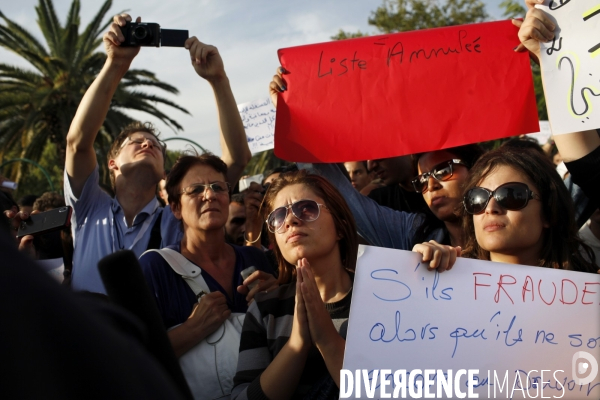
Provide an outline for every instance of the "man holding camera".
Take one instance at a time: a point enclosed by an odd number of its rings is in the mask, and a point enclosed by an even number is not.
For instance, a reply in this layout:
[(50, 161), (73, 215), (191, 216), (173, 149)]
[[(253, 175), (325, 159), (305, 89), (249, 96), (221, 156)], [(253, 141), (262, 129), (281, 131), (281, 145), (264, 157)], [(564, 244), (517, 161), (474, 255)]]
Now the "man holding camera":
[[(149, 246), (162, 247), (178, 242), (181, 237), (179, 224), (167, 206), (163, 211), (155, 196), (156, 188), (159, 181), (164, 178), (164, 146), (157, 138), (151, 126), (139, 123), (132, 128), (126, 129), (116, 138), (109, 154), (108, 164), (112, 177), (115, 199), (111, 198), (100, 189), (98, 166), (93, 144), (108, 112), (111, 101), (120, 81), (129, 69), (131, 63), (141, 48), (121, 46), (125, 39), (121, 28), (132, 19), (127, 13), (115, 16), (109, 31), (103, 37), (107, 55), (105, 65), (82, 99), (67, 136), (67, 145), (64, 186), (67, 204), (73, 206), (72, 228), (74, 239), (73, 275), (72, 285), (74, 289), (106, 293), (98, 272), (97, 263), (104, 256), (121, 249), (130, 249), (139, 257)], [(251, 156), (246, 140), (244, 129), (222, 60), (216, 47), (204, 44), (194, 37), (185, 40), (185, 48), (189, 50), (192, 65), (199, 76), (207, 80), (213, 89), (218, 109), (221, 132), (222, 159), (228, 166), (228, 181), (234, 185)]]

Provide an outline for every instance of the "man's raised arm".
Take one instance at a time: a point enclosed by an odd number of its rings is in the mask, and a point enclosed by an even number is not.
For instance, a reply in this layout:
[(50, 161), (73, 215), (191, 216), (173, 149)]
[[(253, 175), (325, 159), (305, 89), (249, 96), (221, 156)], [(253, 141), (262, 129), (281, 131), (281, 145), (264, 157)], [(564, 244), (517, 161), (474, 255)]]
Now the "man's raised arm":
[(185, 46), (190, 52), (192, 64), (198, 75), (207, 80), (213, 89), (219, 115), (220, 135), (220, 142), (222, 150), (222, 159), (228, 167), (227, 181), (233, 186), (237, 183), (245, 167), (252, 156), (248, 146), (244, 128), (230, 85), (229, 80), (225, 72), (222, 59), (216, 47), (202, 43), (195, 37), (191, 37), (186, 41)]
[[(124, 26), (127, 21), (131, 21), (131, 17), (125, 14), (115, 16), (109, 31), (105, 33), (103, 39), (107, 55), (107, 59), (101, 71), (85, 94), (78, 108), (69, 130), (67, 137), (66, 159), (65, 166), (70, 181), (70, 185), (75, 196), (79, 196), (87, 179), (96, 166), (97, 162), (93, 144), (108, 112), (112, 98), (121, 80), (127, 71), (133, 59), (139, 52), (139, 47), (119, 47), (124, 38), (119, 26)], [(138, 16), (137, 23), (142, 20)]]

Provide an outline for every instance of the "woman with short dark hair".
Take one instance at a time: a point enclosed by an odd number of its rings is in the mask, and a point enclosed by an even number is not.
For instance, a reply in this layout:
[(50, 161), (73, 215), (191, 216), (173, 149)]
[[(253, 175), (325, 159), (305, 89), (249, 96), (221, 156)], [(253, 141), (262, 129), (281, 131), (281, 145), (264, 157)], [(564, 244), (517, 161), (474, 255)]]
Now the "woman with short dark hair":
[[(179, 244), (158, 251), (150, 251), (143, 254), (139, 260), (145, 277), (155, 298), (173, 347), (196, 399), (208, 399), (228, 395), (231, 390), (241, 323), (235, 337), (224, 349), (229, 352), (223, 357), (215, 344), (216, 357), (212, 352), (208, 361), (199, 360), (204, 353), (196, 353), (215, 331), (229, 329), (226, 324), (233, 312), (243, 316), (256, 292), (273, 289), (277, 285), (263, 252), (253, 247), (242, 247), (226, 244), (224, 227), (228, 219), (230, 196), (230, 185), (226, 182), (227, 166), (220, 158), (208, 153), (199, 156), (189, 155), (181, 156), (172, 168), (166, 184), (170, 206), (174, 216), (181, 221), (184, 236)], [(217, 371), (213, 377), (208, 377), (204, 369), (208, 363), (216, 364)], [(252, 266), (257, 270), (249, 276), (242, 276), (242, 271)], [(219, 365), (231, 365), (231, 369), (221, 370)]]

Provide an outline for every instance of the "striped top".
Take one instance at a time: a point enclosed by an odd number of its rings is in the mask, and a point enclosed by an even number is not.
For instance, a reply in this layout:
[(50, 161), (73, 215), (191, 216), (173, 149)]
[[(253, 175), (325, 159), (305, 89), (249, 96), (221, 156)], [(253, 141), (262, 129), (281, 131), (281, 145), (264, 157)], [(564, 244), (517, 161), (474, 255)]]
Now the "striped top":
[[(295, 305), (295, 293), (296, 287), (295, 282), (290, 284), (282, 285), (278, 289), (266, 294), (257, 294), (246, 315), (240, 342), (240, 351), (237, 370), (234, 380), (234, 387), (231, 398), (239, 400), (252, 399), (267, 399), (260, 385), (260, 376), (283, 347), (288, 340), (292, 329)], [(339, 390), (329, 373), (325, 363), (319, 351), (314, 346), (309, 352), (305, 367), (292, 399), (310, 398), (329, 399), (339, 399)], [(345, 340), (346, 336), (352, 293), (351, 289), (344, 298), (337, 302), (324, 304), (328, 311), (338, 332)]]

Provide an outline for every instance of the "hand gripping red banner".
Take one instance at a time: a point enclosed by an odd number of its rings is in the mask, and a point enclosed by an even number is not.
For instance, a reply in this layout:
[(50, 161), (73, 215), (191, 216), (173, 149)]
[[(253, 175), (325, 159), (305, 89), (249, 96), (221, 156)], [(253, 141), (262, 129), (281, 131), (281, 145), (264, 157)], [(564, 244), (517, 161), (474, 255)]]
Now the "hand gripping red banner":
[(528, 54), (513, 52), (518, 43), (517, 30), (509, 20), (368, 37), (280, 49), (278, 53), (280, 62), (286, 71), (287, 90), (279, 95), (275, 132), (275, 154), (282, 159), (306, 162), (340, 162), (382, 158), (435, 150), (466, 144), (539, 131), (538, 118)]

